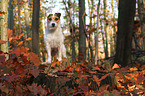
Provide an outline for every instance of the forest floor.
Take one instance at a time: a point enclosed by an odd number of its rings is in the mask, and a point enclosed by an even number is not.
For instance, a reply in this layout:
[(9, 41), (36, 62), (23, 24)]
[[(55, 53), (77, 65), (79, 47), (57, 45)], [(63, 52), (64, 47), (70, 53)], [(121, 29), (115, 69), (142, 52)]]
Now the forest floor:
[[(133, 53), (132, 54), (132, 64), (128, 66), (124, 67), (122, 67), (118, 64), (113, 64), (112, 58), (111, 58), (107, 60), (99, 60), (101, 61), (100, 65), (94, 65), (93, 63), (84, 61), (75, 61), (71, 63), (70, 62), (70, 61), (65, 58), (60, 62), (56, 60), (53, 61), (51, 65), (42, 65), (40, 61), (38, 56), (34, 53), (28, 51), (28, 48), (22, 46), (15, 49), (15, 50), (8, 53), (3, 53), (5, 52), (0, 51), (0, 95), (3, 96), (59, 96), (145, 96), (145, 77), (144, 52), (142, 51), (137, 51)], [(5, 58), (6, 54), (7, 55), (11, 56), (10, 57), (7, 61)], [(6, 43), (0, 41), (0, 44)]]

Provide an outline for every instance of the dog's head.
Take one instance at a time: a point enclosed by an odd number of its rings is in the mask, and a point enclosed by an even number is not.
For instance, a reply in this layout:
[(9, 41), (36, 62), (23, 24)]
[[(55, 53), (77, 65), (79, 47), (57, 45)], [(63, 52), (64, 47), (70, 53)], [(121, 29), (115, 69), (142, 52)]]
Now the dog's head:
[(48, 25), (50, 30), (55, 30), (57, 27), (60, 21), (60, 19), (61, 13), (56, 13), (54, 14), (49, 14), (49, 16), (47, 18)]

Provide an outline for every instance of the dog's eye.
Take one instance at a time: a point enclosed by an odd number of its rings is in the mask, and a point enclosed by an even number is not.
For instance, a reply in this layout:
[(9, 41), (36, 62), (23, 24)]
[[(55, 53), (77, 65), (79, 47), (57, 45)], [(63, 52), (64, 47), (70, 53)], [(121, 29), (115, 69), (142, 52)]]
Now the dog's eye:
[(51, 21), (53, 19), (50, 18), (47, 20)]
[(55, 18), (56, 22), (58, 19), (59, 18)]

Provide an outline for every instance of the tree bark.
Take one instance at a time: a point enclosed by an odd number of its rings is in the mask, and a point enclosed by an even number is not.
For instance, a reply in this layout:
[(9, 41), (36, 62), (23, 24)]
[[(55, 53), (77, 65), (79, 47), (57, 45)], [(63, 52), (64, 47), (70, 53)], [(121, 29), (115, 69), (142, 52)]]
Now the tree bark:
[(105, 44), (105, 58), (108, 58), (108, 40), (107, 27), (108, 24), (107, 23), (106, 16), (107, 18), (107, 0), (104, 0), (104, 29), (106, 41)]
[(113, 23), (112, 27), (112, 31), (110, 39), (111, 39), (110, 42), (111, 40), (110, 45), (110, 56), (114, 56), (114, 39), (115, 41), (114, 36), (115, 32), (116, 34), (115, 23), (115, 16), (114, 7), (113, 3), (114, 5), (114, 0), (111, 0), (112, 14)]
[(85, 0), (79, 0), (79, 60), (85, 60), (86, 58), (86, 42), (85, 29)]
[[(25, 20), (26, 30), (27, 34), (27, 38), (31, 37), (31, 33), (29, 23), (29, 19), (30, 15), (29, 17), (28, 4), (28, 0), (23, 0), (24, 2), (24, 8)], [(28, 42), (28, 48), (31, 49), (32, 49), (32, 43), (30, 39)]]
[[(0, 27), (1, 31), (0, 34), (1, 32), (1, 40), (7, 41), (7, 42), (1, 45), (1, 51), (6, 52), (8, 52), (8, 33), (7, 35), (8, 29), (8, 21), (7, 23), (8, 17), (7, 19), (8, 15), (8, 0), (1, 0), (1, 11), (6, 13), (2, 15), (1, 16), (2, 20), (1, 18), (1, 29)], [(6, 56), (6, 59), (8, 59), (8, 56)]]
[(140, 19), (141, 25), (141, 30), (143, 37), (143, 48), (145, 51), (145, 0), (138, 0), (138, 11)]
[(19, 26), (19, 30), (18, 35), (20, 35), (22, 31), (21, 30), (21, 25), (20, 12), (20, 0), (17, 0), (18, 6), (18, 18)]
[[(69, 24), (71, 35), (72, 40), (71, 44), (72, 52), (72, 62), (75, 61), (76, 61), (76, 57), (75, 44), (75, 26), (73, 22), (72, 23), (71, 13), (69, 12), (71, 12), (69, 7), (69, 10), (66, 4), (66, 1), (63, 0), (63, 2), (65, 6), (66, 11), (69, 17)], [(71, 3), (70, 0), (69, 1), (68, 3)], [(73, 8), (74, 9), (74, 5)], [(68, 6), (69, 6), (69, 5), (68, 4)], [(75, 10), (73, 10), (73, 11), (74, 11)]]
[(97, 10), (97, 29), (95, 35), (95, 63), (96, 65), (99, 57), (98, 56), (98, 38), (99, 28), (99, 24), (100, 14), (99, 16), (100, 3), (101, 0), (98, 1)]
[(13, 7), (14, 0), (9, 0), (8, 15), (8, 27), (11, 31), (12, 30), (14, 29), (14, 22), (13, 17), (13, 13), (14, 5)]
[(32, 22), (32, 51), (38, 55), (39, 55), (39, 16), (40, 4), (40, 0), (33, 0), (33, 9)]
[(115, 61), (114, 59), (115, 63), (120, 64), (123, 66), (121, 67), (127, 66), (130, 62), (131, 53), (132, 35), (133, 31), (134, 19), (136, 7), (136, 0), (119, 0), (119, 10), (118, 25), (117, 40), (116, 50)]

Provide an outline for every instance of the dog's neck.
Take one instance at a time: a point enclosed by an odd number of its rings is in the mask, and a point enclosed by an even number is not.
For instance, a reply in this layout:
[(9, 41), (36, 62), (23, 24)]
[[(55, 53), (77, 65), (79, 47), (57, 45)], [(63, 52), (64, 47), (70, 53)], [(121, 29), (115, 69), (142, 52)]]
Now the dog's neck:
[(49, 22), (47, 22), (46, 34), (47, 33), (53, 33), (61, 31), (61, 28), (60, 23), (59, 21), (58, 25), (56, 29), (50, 29), (49, 26)]

